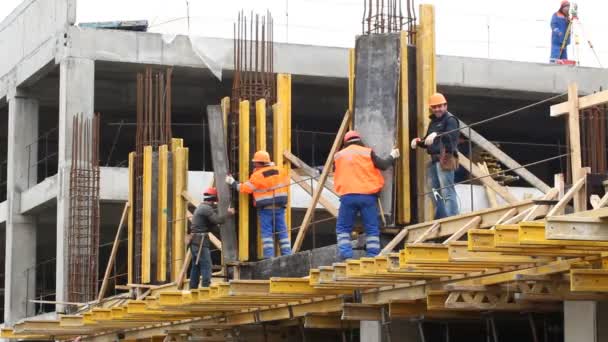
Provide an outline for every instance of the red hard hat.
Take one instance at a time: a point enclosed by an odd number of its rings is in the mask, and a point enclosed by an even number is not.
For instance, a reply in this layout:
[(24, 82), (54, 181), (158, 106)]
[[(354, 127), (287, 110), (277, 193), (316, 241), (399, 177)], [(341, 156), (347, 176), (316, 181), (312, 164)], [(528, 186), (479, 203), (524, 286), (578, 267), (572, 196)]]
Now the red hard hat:
[(218, 193), (216, 188), (214, 187), (209, 187), (204, 191), (203, 195), (207, 197), (212, 197), (217, 196)]
[(570, 2), (566, 0), (562, 0), (560, 4), (560, 9), (570, 5)]
[(252, 162), (265, 163), (271, 163), (269, 152), (261, 150), (255, 153), (253, 157)]
[(346, 133), (344, 137), (344, 142), (349, 142), (347, 141), (361, 139), (361, 137), (359, 133), (357, 131), (351, 130)]

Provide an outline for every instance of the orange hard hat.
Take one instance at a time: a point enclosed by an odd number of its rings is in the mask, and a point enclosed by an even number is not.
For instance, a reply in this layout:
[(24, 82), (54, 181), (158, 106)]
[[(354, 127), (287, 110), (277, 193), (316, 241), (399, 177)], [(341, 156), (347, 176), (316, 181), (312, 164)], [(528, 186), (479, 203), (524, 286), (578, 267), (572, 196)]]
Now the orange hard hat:
[(253, 157), (252, 162), (263, 163), (271, 163), (269, 152), (261, 150), (255, 153)]
[(350, 131), (349, 131), (345, 134), (344, 139), (343, 141), (346, 142), (352, 140), (362, 139), (359, 133), (356, 131), (352, 130)]
[(206, 189), (203, 194), (206, 197), (216, 197), (218, 193), (216, 188), (214, 187), (210, 187)]
[(429, 106), (434, 106), (444, 104), (448, 103), (447, 102), (443, 94), (439, 93), (434, 93), (436, 94), (431, 95), (429, 99)]

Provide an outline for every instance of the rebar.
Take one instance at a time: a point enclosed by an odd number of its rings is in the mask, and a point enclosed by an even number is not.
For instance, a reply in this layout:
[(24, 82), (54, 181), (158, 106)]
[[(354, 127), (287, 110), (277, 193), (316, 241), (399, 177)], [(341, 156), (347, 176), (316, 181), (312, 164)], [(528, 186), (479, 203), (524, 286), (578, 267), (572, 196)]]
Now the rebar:
[(364, 0), (363, 5), (362, 34), (371, 34), (401, 32), (406, 26), (406, 30), (409, 34), (408, 37), (410, 45), (415, 43), (415, 28), (416, 14), (413, 0), (407, 0), (406, 9), (406, 14), (404, 17), (401, 0)]
[(582, 165), (586, 167), (590, 167), (592, 174), (606, 174), (608, 171), (606, 160), (607, 145), (608, 143), (606, 135), (606, 118), (607, 112), (605, 106), (601, 105), (588, 108), (581, 111), (580, 119), (581, 139)]
[(134, 201), (134, 240), (132, 241), (134, 252), (133, 259), (134, 281), (141, 284), (142, 230), (143, 200), (143, 152), (144, 146), (151, 146), (156, 151), (160, 145), (170, 146), (172, 137), (171, 122), (172, 112), (172, 82), (173, 68), (168, 68), (164, 71), (157, 70), (147, 67), (145, 71), (137, 74), (136, 124), (136, 147), (134, 181), (135, 192)]
[(99, 165), (99, 114), (95, 113), (92, 119), (86, 118), (81, 114), (74, 116), (73, 121), (72, 148), (72, 160), (69, 191), (70, 202), (68, 234), (68, 278), (68, 302), (87, 302), (95, 299), (97, 295), (100, 211), (99, 206), (99, 180), (100, 176)]

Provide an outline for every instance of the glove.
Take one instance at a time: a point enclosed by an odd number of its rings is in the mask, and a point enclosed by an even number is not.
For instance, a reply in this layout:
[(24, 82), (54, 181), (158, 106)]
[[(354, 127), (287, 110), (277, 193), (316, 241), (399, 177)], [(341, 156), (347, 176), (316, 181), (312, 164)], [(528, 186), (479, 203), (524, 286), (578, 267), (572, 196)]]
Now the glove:
[(422, 140), (419, 138), (414, 138), (411, 142), (411, 149), (414, 149), (414, 151), (420, 142)]
[(398, 159), (400, 157), (400, 153), (399, 149), (395, 148), (390, 152), (391, 157), (394, 159)]
[(228, 175), (227, 175), (225, 179), (225, 182), (229, 185), (233, 185), (235, 183), (235, 179), (232, 176)]
[(425, 138), (425, 144), (426, 146), (430, 146), (432, 145), (434, 141), (437, 136), (437, 133), (434, 132), (430, 134)]

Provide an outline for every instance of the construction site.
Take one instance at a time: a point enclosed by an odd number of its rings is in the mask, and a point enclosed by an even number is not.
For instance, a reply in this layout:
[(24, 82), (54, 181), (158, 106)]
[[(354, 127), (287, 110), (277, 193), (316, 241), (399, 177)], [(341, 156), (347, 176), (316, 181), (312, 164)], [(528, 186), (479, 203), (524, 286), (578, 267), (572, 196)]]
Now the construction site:
[[(77, 24), (77, 0), (25, 0), (0, 23), (0, 139), (0, 232), (3, 317), (1, 340), (128, 342), (241, 341), (356, 341), (389, 342), (481, 341), (608, 342), (608, 255), (608, 90), (608, 71), (601, 68), (436, 55), (436, 7), (411, 0), (361, 0), (361, 30), (352, 34), (353, 49), (275, 42), (273, 13), (264, 9), (234, 13), (234, 39), (151, 33), (143, 22)], [(398, 147), (401, 157), (383, 173), (384, 185), (378, 196), (381, 253), (366, 257), (365, 227), (358, 219), (350, 239), (355, 257), (340, 259), (335, 227), (341, 203), (334, 185), (334, 160), (349, 130), (356, 130), (376, 155), (385, 156)], [(426, 186), (429, 154), (409, 144), (414, 138), (425, 137), (431, 118), (428, 101), (436, 92), (444, 93), (459, 123), (458, 162), (454, 183), (460, 214), (434, 220), (433, 190)], [(285, 217), (292, 254), (265, 258), (261, 228), (252, 199), (223, 182), (229, 175), (244, 183), (253, 171), (251, 158), (259, 149), (268, 151), (274, 164), (289, 176)], [(220, 234), (209, 234), (213, 276), (211, 286), (189, 289), (188, 274), (193, 258), (186, 241), (194, 212), (203, 200), (204, 190), (217, 187), (218, 212), (236, 211), (219, 226)]]

